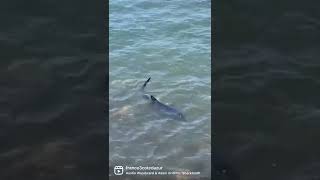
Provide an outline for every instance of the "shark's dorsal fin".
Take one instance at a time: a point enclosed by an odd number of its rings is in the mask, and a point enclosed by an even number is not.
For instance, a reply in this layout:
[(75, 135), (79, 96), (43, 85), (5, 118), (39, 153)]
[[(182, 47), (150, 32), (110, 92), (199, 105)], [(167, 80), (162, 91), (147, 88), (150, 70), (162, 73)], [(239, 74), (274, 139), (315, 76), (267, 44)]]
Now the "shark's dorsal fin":
[(152, 101), (154, 102), (159, 101), (152, 95), (150, 95)]

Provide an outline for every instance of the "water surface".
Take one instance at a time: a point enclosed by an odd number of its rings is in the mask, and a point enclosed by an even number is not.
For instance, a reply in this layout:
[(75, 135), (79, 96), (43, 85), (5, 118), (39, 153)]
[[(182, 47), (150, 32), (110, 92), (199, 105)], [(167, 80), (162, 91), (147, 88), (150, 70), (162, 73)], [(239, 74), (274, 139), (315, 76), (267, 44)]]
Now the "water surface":
[[(135, 1), (110, 0), (109, 44), (110, 48), (109, 57), (109, 140), (110, 145), (109, 152), (110, 157), (109, 165), (158, 165), (170, 170), (181, 170), (200, 171), (202, 176), (208, 177), (210, 173), (211, 143), (211, 80), (210, 73), (211, 55), (210, 44), (211, 39), (210, 20), (210, 1), (147, 1), (143, 0)], [(158, 114), (150, 108), (149, 104), (137, 93), (144, 82), (150, 76), (151, 80), (145, 89), (162, 102), (178, 109), (185, 115), (187, 122), (176, 121)]]

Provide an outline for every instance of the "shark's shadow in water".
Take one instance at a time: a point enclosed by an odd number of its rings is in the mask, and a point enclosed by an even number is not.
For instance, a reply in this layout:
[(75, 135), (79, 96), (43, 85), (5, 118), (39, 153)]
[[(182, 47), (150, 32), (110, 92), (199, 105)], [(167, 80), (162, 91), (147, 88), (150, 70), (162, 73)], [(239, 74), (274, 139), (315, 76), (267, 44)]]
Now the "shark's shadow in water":
[(152, 95), (145, 92), (145, 88), (147, 84), (151, 79), (151, 77), (149, 77), (145, 82), (143, 85), (140, 90), (142, 93), (142, 97), (150, 102), (151, 107), (161, 114), (177, 120), (186, 121), (185, 117), (184, 116), (180, 111), (173, 107), (167, 105), (159, 101)]

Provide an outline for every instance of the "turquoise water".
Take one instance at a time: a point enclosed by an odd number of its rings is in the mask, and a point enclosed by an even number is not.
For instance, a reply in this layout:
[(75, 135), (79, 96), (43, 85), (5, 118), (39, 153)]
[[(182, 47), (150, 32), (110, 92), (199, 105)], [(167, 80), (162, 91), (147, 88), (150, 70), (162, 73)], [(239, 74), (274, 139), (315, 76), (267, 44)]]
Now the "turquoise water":
[[(109, 154), (110, 159), (109, 166), (122, 165), (135, 166), (158, 165), (170, 170), (181, 170), (200, 171), (202, 176), (206, 177), (210, 176), (211, 140), (211, 57), (211, 32), (210, 1), (191, 0), (187, 1), (177, 0), (173, 1), (155, 0), (150, 1), (142, 0), (133, 1), (125, 0), (109, 0), (109, 11), (109, 95), (109, 141), (110, 145)], [(151, 80), (145, 89), (162, 102), (178, 109), (185, 115), (187, 122), (176, 121), (158, 114), (151, 108), (149, 102), (143, 99), (139, 93), (139, 88), (149, 76)]]

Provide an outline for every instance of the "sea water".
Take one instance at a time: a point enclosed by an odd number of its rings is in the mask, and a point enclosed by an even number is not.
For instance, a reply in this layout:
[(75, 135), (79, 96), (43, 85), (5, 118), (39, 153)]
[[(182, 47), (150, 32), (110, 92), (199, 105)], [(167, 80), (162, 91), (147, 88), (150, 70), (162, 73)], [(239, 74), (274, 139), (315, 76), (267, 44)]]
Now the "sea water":
[[(210, 177), (211, 141), (211, 15), (210, 9), (211, 5), (209, 0), (177, 0), (173, 1), (159, 0), (109, 0), (109, 7), (109, 150), (109, 166), (121, 165), (142, 166), (162, 166), (166, 169), (177, 171), (182, 170), (199, 171), (201, 176)], [(160, 115), (149, 106), (149, 102), (142, 98), (139, 89), (148, 77), (152, 77), (145, 90), (154, 96), (160, 101), (181, 111), (186, 118), (186, 122), (177, 121)]]

